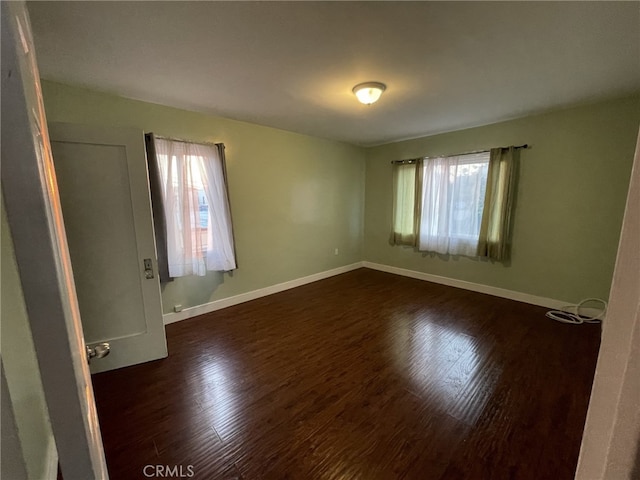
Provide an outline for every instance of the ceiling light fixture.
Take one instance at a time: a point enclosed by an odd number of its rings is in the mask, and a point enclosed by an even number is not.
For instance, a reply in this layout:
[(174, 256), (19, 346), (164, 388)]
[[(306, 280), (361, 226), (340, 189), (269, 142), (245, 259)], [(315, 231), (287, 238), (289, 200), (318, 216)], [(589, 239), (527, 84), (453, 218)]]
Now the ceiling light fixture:
[(361, 103), (368, 105), (375, 103), (380, 97), (385, 90), (387, 86), (382, 83), (376, 82), (366, 82), (357, 85), (353, 88), (353, 92)]

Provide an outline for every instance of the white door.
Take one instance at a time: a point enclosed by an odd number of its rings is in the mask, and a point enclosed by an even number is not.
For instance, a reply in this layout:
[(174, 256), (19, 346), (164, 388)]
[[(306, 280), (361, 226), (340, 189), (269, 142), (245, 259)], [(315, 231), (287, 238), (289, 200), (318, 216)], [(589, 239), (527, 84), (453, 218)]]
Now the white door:
[[(1, 128), (1, 170), (2, 192), (31, 331), (62, 474), (67, 479), (104, 480), (108, 478), (90, 376), (84, 352), (84, 340), (64, 228), (61, 217), (55, 173), (51, 153), (32, 36), (25, 2), (0, 2), (1, 18), (1, 97), (2, 123), (6, 128)], [(12, 340), (3, 336), (3, 342)]]
[(110, 344), (110, 355), (91, 361), (92, 373), (118, 368), (166, 357), (167, 351), (159, 284), (143, 132), (136, 129), (108, 128), (79, 125), (53, 123), (48, 126), (65, 226), (86, 344), (92, 347), (105, 341)]

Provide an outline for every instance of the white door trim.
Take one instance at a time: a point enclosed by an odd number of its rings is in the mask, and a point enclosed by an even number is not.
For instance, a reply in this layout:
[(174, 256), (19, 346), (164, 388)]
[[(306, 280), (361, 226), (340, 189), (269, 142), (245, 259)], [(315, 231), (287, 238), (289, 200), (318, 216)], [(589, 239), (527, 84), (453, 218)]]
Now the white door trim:
[(602, 338), (575, 478), (581, 480), (637, 478), (640, 471), (640, 417), (637, 412), (640, 393), (640, 267), (640, 135), (639, 131), (623, 223), (609, 300), (607, 320), (603, 325)]
[(60, 207), (37, 66), (28, 15), (24, 2), (1, 2), (2, 24), (2, 88), (1, 177), (3, 194), (30, 325), (63, 476), (68, 479), (108, 479), (88, 365), (86, 361), (82, 331), (73, 278)]

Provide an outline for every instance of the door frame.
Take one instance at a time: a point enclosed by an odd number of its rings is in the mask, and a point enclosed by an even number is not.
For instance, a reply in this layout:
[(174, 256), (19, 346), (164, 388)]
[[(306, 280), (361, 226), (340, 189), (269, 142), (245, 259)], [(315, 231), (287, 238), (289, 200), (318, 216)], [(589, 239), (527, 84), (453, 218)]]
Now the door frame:
[(640, 437), (640, 419), (637, 414), (637, 402), (640, 391), (640, 350), (637, 345), (640, 338), (640, 255), (638, 248), (640, 241), (640, 129), (638, 134), (625, 211), (610, 294), (607, 315), (602, 327), (602, 336), (575, 478), (582, 480), (614, 478), (635, 478), (640, 472), (640, 445), (636, 443)]
[(62, 474), (66, 479), (107, 479), (108, 476), (84, 342), (73, 277), (62, 217), (30, 24), (25, 3), (21, 2), (1, 2), (2, 123), (1, 140), (2, 168), (0, 174), (5, 206), (14, 246), (26, 306)]

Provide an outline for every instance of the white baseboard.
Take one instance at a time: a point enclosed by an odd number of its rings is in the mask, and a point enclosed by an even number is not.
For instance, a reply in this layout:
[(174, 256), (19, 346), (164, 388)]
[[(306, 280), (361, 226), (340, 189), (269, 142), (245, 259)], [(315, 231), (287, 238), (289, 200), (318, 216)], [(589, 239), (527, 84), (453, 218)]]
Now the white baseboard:
[(441, 276), (386, 265), (365, 261), (361, 263), (363, 267), (417, 279), (473, 291), (544, 307), (552, 309), (557, 309), (572, 304), (572, 302), (568, 302), (505, 289)]
[(165, 325), (176, 322), (221, 309), (287, 290), (354, 270), (363, 267), (362, 261), (352, 264), (285, 282), (215, 301), (194, 307), (186, 308), (180, 312), (164, 314), (163, 319)]
[(327, 278), (363, 267), (430, 282), (455, 287), (553, 309), (559, 309), (571, 304), (571, 302), (563, 301), (481, 284), (426, 273), (377, 263), (363, 261), (344, 266), (263, 288), (197, 306), (187, 308), (180, 312), (164, 314), (163, 318), (164, 324), (169, 324), (232, 306)]

